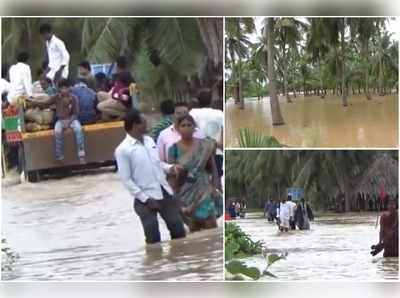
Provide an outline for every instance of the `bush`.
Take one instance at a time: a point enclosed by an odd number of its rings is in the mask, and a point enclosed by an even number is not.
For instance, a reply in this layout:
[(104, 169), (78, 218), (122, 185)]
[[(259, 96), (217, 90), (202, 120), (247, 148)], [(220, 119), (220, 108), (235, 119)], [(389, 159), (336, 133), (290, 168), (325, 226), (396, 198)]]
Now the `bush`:
[[(284, 259), (286, 255), (268, 254), (263, 242), (261, 241), (254, 242), (249, 235), (242, 231), (240, 227), (234, 223), (225, 223), (225, 271), (226, 269), (225, 279), (230, 280), (242, 280), (246, 278), (250, 278), (256, 280), (263, 276), (267, 276), (275, 278), (277, 277), (268, 270), (270, 266), (277, 261)], [(241, 259), (247, 257), (253, 256), (255, 255), (262, 255), (266, 262), (266, 265), (264, 270), (254, 267), (248, 267)]]

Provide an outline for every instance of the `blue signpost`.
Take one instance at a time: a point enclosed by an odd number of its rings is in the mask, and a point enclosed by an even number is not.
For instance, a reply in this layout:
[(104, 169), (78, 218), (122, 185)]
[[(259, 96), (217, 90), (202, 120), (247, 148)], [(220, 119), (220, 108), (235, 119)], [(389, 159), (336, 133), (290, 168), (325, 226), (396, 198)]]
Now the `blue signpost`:
[(292, 187), (287, 189), (287, 195), (290, 195), (292, 199), (292, 201), (298, 201), (302, 198), (304, 198), (304, 189), (302, 188), (298, 188)]

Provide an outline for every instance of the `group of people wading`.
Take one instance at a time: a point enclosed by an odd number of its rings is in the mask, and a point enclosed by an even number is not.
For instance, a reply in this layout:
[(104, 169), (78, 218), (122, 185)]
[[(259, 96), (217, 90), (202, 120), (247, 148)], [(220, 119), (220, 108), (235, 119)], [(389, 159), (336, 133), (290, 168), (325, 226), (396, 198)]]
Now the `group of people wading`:
[(276, 221), (280, 231), (284, 232), (288, 232), (290, 230), (296, 230), (297, 227), (300, 230), (310, 230), (310, 221), (313, 221), (314, 218), (312, 210), (308, 203), (302, 197), (296, 204), (292, 199), (291, 195), (288, 195), (287, 198), (283, 198), (280, 203), (268, 200), (265, 205), (264, 211), (264, 215), (270, 223)]
[[(264, 211), (264, 215), (270, 223), (276, 221), (276, 222), (281, 232), (287, 232), (290, 230), (294, 230), (297, 228), (300, 230), (310, 230), (310, 222), (314, 220), (314, 216), (311, 207), (305, 201), (303, 197), (296, 203), (292, 201), (292, 197), (290, 195), (279, 203), (271, 200), (268, 200), (265, 205)], [(387, 197), (383, 201), (385, 202), (383, 212), (380, 217), (380, 223), (379, 240), (377, 244), (371, 246), (371, 255), (375, 256), (376, 255), (383, 251), (383, 257), (398, 257), (399, 253), (399, 231), (397, 199)]]

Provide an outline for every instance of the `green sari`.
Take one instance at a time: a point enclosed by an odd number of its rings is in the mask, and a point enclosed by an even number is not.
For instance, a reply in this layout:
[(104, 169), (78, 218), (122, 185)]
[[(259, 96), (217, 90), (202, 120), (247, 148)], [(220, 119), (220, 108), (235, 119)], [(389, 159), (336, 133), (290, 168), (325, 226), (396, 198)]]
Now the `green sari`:
[(189, 209), (189, 216), (184, 216), (185, 221), (190, 220), (204, 220), (213, 216), (218, 217), (222, 215), (223, 207), (223, 201), (222, 194), (218, 192), (213, 184), (211, 183), (210, 174), (207, 170), (207, 166), (210, 160), (214, 155), (215, 149), (215, 144), (213, 140), (209, 139), (202, 139), (194, 149), (190, 152), (185, 152), (179, 147), (177, 143), (170, 147), (168, 155), (170, 164), (180, 164), (187, 172), (183, 182), (179, 186), (176, 192), (177, 197), (185, 208)]

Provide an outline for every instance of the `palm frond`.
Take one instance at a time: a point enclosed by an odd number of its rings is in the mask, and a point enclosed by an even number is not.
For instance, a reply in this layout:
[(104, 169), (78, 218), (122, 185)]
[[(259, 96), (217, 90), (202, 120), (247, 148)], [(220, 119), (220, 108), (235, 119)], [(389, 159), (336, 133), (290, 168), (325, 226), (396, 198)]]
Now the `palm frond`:
[(265, 136), (257, 132), (251, 130), (247, 128), (242, 128), (239, 132), (239, 146), (243, 148), (266, 148), (277, 147), (275, 148), (283, 147), (274, 136)]

